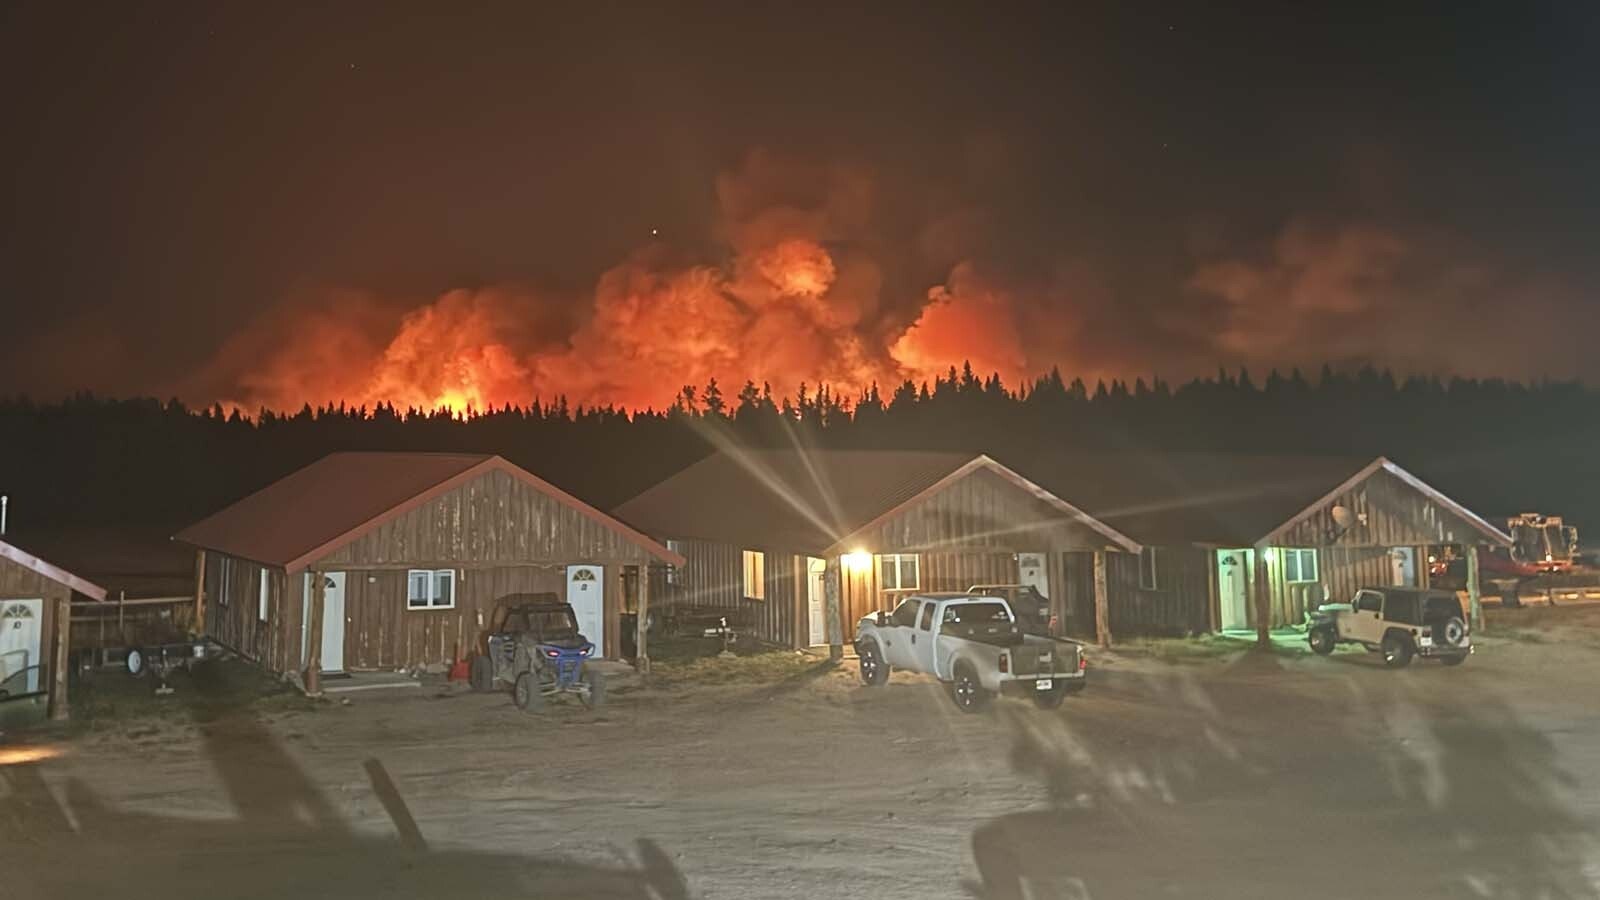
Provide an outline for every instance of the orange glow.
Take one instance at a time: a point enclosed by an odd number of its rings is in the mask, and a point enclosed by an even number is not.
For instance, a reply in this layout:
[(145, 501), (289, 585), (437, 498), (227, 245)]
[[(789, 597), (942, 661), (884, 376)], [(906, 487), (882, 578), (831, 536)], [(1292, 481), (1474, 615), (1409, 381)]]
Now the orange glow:
[(51, 759), (65, 754), (64, 749), (51, 745), (25, 745), (23, 746), (0, 747), (0, 766), (5, 766), (32, 763)]

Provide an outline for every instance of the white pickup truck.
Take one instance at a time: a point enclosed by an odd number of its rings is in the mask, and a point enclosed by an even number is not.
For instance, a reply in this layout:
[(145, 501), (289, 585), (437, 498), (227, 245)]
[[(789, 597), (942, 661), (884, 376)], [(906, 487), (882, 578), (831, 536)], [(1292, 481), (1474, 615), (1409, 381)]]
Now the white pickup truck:
[(1087, 664), (1079, 642), (1024, 633), (1004, 598), (959, 593), (931, 593), (908, 596), (890, 613), (879, 612), (859, 620), (855, 642), (862, 682), (870, 687), (885, 684), (892, 669), (929, 674), (950, 686), (952, 698), (963, 711), (977, 711), (999, 692), (1029, 696), (1040, 708), (1056, 708), (1066, 695), (1084, 688)]

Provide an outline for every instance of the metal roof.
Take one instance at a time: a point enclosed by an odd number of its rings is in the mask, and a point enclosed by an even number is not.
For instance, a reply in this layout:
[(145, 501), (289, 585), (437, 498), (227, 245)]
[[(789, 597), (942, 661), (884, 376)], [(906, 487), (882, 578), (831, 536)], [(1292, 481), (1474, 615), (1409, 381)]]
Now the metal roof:
[(980, 468), (994, 472), (1045, 503), (1130, 550), (1139, 549), (1133, 541), (987, 456), (968, 453), (901, 451), (741, 450), (720, 452), (693, 465), (619, 506), (615, 514), (649, 533), (678, 538), (826, 553), (839, 548), (850, 536), (898, 511), (902, 507)]
[(79, 593), (98, 601), (105, 600), (107, 593), (106, 589), (47, 562), (32, 554), (10, 543), (0, 540), (0, 557), (66, 586)]
[(681, 564), (682, 558), (620, 522), (496, 455), (390, 452), (344, 452), (331, 454), (257, 491), (173, 536), (177, 541), (294, 571), (385, 523), (492, 469), (502, 470), (544, 494), (618, 532), (662, 560)]

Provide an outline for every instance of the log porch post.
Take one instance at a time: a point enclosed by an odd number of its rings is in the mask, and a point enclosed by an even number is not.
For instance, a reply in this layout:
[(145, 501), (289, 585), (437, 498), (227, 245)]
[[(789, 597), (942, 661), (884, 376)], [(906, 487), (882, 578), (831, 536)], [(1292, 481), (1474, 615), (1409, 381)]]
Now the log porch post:
[(206, 635), (205, 606), (204, 601), (205, 597), (206, 551), (202, 549), (196, 549), (196, 555), (194, 573), (194, 608), (192, 629), (197, 636), (202, 636)]
[(1469, 597), (1469, 616), (1471, 627), (1474, 631), (1480, 631), (1483, 627), (1483, 618), (1481, 600), (1481, 591), (1478, 549), (1475, 545), (1467, 544), (1465, 548), (1466, 560), (1466, 585)]
[(321, 694), (320, 681), (320, 672), (322, 663), (323, 623), (326, 576), (322, 571), (316, 570), (311, 573), (311, 591), (308, 629), (309, 633), (307, 640), (308, 648), (306, 667), (303, 674), (303, 683), (307, 694), (315, 696)]
[(1095, 616), (1097, 641), (1100, 647), (1110, 647), (1113, 639), (1109, 619), (1108, 581), (1106, 551), (1098, 550), (1093, 552), (1093, 573)]
[(841, 599), (841, 565), (838, 557), (830, 557), (827, 561), (824, 575), (825, 615), (829, 646), (829, 659), (836, 663), (843, 660), (843, 640), (840, 603)]
[(640, 568), (636, 616), (636, 652), (635, 663), (636, 671), (641, 675), (648, 675), (650, 667), (647, 646), (650, 586), (651, 578), (651, 564), (647, 560)]

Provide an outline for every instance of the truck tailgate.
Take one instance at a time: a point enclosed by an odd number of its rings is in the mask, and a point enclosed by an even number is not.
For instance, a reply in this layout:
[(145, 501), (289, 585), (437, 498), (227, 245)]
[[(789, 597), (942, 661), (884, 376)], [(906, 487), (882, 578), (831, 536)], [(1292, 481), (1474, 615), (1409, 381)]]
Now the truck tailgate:
[(1078, 644), (1066, 641), (1058, 641), (1042, 638), (1031, 638), (1022, 645), (1011, 650), (1013, 674), (1020, 677), (1047, 674), (1064, 674), (1078, 671), (1081, 649)]

